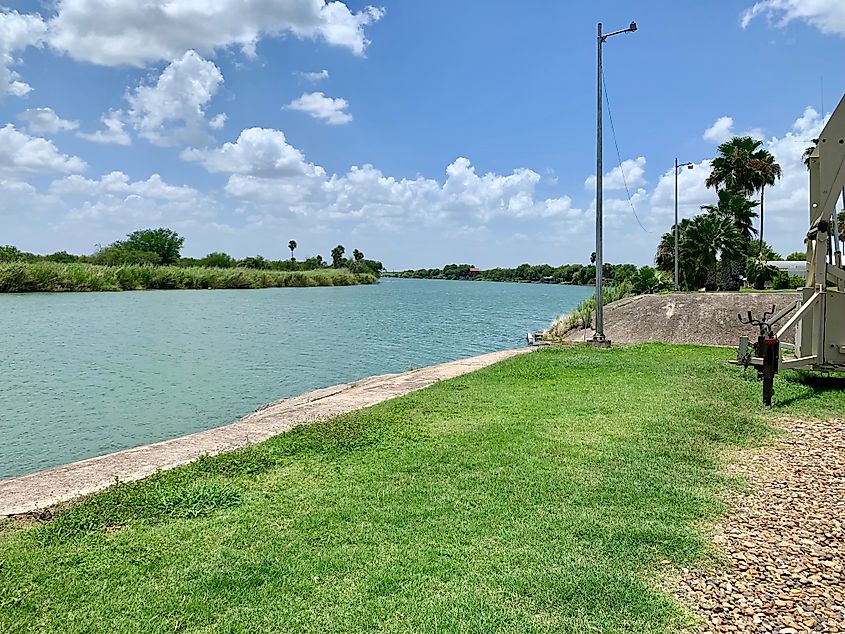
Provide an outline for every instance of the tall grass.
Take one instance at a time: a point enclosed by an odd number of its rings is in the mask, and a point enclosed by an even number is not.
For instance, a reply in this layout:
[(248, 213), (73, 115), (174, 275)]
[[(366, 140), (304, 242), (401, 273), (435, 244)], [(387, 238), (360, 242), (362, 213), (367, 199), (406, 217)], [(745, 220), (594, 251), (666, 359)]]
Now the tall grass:
[(331, 269), (288, 272), (237, 268), (188, 267), (135, 265), (115, 266), (104, 266), (78, 263), (66, 264), (50, 262), (12, 262), (0, 264), (0, 292), (116, 291), (162, 289), (248, 289), (282, 287), (342, 286), (374, 283), (378, 280), (371, 274), (354, 274), (344, 270)]
[[(573, 329), (584, 329), (592, 327), (592, 320), (596, 305), (596, 299), (595, 294), (580, 302), (572, 312), (557, 317), (548, 329), (547, 334), (552, 338), (560, 338)], [(615, 286), (607, 286), (603, 288), (603, 306), (636, 294), (629, 280), (625, 280)]]

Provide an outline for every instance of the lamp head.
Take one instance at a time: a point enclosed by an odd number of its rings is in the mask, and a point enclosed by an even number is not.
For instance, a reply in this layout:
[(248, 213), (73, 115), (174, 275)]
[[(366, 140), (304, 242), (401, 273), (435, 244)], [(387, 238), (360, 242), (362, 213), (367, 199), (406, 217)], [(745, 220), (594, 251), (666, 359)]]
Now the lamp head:
[(629, 29), (632, 33), (633, 32), (637, 31), (637, 25), (635, 21), (632, 21), (630, 24)]
[(694, 169), (694, 164), (692, 163), (688, 163), (687, 166), (688, 169), (690, 170)]

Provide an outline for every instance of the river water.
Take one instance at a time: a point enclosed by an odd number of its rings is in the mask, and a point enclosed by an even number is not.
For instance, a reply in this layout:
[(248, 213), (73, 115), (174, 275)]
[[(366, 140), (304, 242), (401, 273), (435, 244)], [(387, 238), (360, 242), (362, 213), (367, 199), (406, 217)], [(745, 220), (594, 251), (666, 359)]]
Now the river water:
[(0, 295), (0, 479), (226, 424), (273, 400), (376, 374), (391, 373), (483, 353), (524, 345), (526, 331), (544, 329), (556, 315), (567, 312), (592, 292), (591, 288), (551, 285), (385, 279), (377, 285), (329, 288)]

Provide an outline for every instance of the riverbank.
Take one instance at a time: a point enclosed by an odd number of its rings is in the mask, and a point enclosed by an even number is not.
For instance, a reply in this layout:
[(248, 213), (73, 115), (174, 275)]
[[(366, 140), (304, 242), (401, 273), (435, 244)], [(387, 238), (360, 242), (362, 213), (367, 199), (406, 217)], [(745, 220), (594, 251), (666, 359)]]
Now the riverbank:
[(0, 262), (0, 293), (51, 292), (76, 292), (181, 289), (246, 289), (296, 287), (341, 286), (377, 283), (377, 278), (370, 274), (352, 273), (344, 269), (323, 269), (287, 272), (256, 269), (135, 265), (109, 266), (76, 263), (66, 264), (50, 262)]
[(204, 456), (211, 456), (256, 444), (305, 423), (311, 423), (366, 407), (425, 387), (438, 381), (456, 377), (529, 350), (524, 348), (487, 354), (392, 375), (376, 376), (352, 383), (333, 386), (270, 404), (232, 424), (201, 432), (81, 461), (36, 473), (0, 481), (0, 518), (16, 515), (38, 513), (59, 504), (106, 489), (117, 481), (123, 483), (134, 482), (160, 471), (188, 464)]
[(763, 410), (755, 377), (727, 364), (731, 350), (654, 344), (603, 351), (585, 347), (539, 350), (371, 407), (291, 430), (256, 446), (205, 459), (97, 494), (57, 514), (50, 521), (8, 525), (0, 534), (0, 630), (11, 632), (138, 631), (261, 631), (554, 631), (661, 632), (693, 625), (693, 616), (664, 589), (665, 580), (682, 568), (691, 569), (714, 553), (703, 528), (724, 513), (723, 497), (742, 488), (723, 473), (725, 452), (770, 441), (772, 415), (785, 413), (823, 418), (845, 408), (845, 393), (806, 383), (796, 372), (778, 374), (774, 411)]

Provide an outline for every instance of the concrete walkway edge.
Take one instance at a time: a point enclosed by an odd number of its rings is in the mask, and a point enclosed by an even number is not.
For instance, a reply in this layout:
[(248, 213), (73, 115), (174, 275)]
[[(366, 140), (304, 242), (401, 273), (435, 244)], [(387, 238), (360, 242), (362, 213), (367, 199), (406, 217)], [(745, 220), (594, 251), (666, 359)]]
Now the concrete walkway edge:
[(491, 353), (391, 375), (374, 376), (353, 383), (337, 385), (274, 402), (231, 424), (181, 437), (121, 451), (18, 477), (0, 481), (0, 517), (32, 513), (106, 489), (117, 481), (128, 482), (139, 480), (157, 472), (187, 464), (205, 455), (213, 455), (259, 443), (299, 425), (327, 419), (340, 414), (367, 407), (428, 386), (438, 381), (460, 376), (530, 350), (525, 348)]

